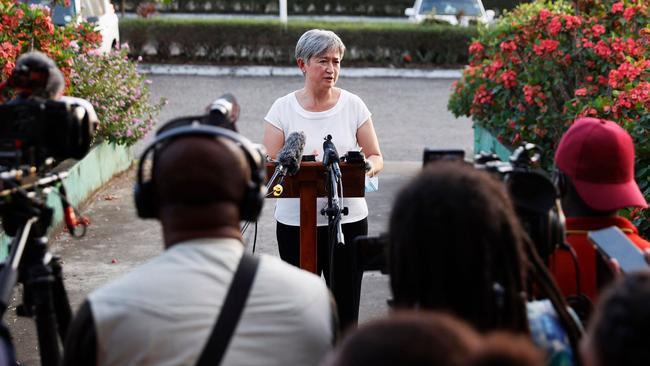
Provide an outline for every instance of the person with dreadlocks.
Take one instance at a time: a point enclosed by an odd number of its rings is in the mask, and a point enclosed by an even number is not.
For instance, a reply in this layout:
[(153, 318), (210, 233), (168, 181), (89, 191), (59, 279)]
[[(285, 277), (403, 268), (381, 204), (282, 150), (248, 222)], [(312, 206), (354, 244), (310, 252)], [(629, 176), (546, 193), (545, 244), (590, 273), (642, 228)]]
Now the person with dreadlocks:
[[(569, 312), (568, 308), (519, 222), (503, 184), (485, 172), (460, 163), (438, 162), (429, 165), (398, 193), (391, 215), (389, 229), (389, 271), (395, 308), (446, 311), (467, 321), (482, 332), (501, 330), (530, 335), (535, 343), (546, 352), (547, 365), (569, 365), (577, 361), (576, 349), (582, 331), (581, 327)], [(533, 294), (542, 293), (546, 299), (534, 301)], [(537, 291), (530, 291), (532, 283)]]

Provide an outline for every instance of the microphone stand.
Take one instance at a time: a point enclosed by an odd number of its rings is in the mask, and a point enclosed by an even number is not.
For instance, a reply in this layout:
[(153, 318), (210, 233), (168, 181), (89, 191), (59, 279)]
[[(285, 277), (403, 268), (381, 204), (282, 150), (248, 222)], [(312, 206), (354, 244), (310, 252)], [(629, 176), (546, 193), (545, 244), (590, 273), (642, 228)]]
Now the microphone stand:
[[(348, 207), (341, 207), (342, 197), (339, 197), (339, 186), (342, 185), (339, 163), (340, 160), (338, 154), (331, 141), (332, 137), (328, 135), (324, 144), (324, 150), (323, 163), (326, 167), (327, 173), (326, 187), (328, 196), (327, 206), (321, 210), (321, 215), (327, 215), (328, 219), (329, 266), (330, 288), (334, 289), (334, 250), (337, 245), (345, 245), (345, 241), (342, 229), (341, 219), (342, 215), (348, 215)], [(326, 148), (327, 145), (332, 148)]]

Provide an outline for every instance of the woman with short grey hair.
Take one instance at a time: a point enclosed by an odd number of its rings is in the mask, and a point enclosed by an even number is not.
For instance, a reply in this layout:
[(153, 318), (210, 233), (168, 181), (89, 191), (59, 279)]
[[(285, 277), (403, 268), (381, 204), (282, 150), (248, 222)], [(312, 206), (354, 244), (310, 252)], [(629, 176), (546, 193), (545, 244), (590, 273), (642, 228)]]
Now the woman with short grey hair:
[[(304, 76), (304, 87), (276, 100), (265, 117), (263, 141), (271, 158), (275, 158), (291, 132), (303, 131), (306, 136), (304, 154), (314, 154), (319, 161), (323, 154), (322, 148), (323, 138), (329, 134), (340, 155), (352, 151), (363, 151), (368, 163), (367, 175), (372, 178), (383, 169), (383, 159), (369, 109), (357, 95), (335, 86), (338, 79), (345, 46), (337, 34), (327, 30), (313, 29), (304, 33), (297, 42), (295, 54), (297, 64)], [(344, 198), (343, 206), (348, 207), (349, 213), (342, 217), (342, 227), (346, 245), (334, 248), (333, 276), (337, 286), (332, 291), (337, 302), (341, 328), (357, 323), (362, 269), (358, 260), (358, 252), (354, 242), (355, 237), (367, 234), (368, 207), (364, 198)], [(298, 266), (299, 262), (300, 222), (299, 198), (277, 199), (275, 214), (277, 222), (276, 233), (281, 259)], [(317, 213), (318, 237), (318, 273), (324, 272), (329, 285), (329, 244), (326, 217)], [(318, 198), (317, 211), (326, 204), (325, 198)]]

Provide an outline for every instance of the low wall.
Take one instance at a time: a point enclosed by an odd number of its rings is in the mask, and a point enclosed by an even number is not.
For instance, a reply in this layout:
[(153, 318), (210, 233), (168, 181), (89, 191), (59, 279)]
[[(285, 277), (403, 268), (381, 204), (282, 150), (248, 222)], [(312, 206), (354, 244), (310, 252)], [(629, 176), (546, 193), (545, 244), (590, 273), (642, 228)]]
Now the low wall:
[(481, 152), (495, 153), (502, 161), (508, 161), (511, 154), (511, 151), (497, 140), (488, 130), (478, 125), (474, 124), (473, 128), (474, 130), (474, 150), (475, 154), (479, 154)]
[[(133, 149), (130, 147), (119, 146), (114, 144), (102, 143), (92, 148), (88, 154), (68, 169), (69, 175), (65, 178), (64, 183), (69, 202), (76, 207), (89, 197), (89, 196), (112, 178), (116, 174), (125, 170), (130, 167), (133, 161)], [(56, 209), (50, 231), (62, 224), (63, 220), (61, 201), (57, 194), (51, 193), (47, 199), (47, 205)], [(11, 238), (7, 236), (4, 232), (0, 232), (0, 259), (4, 259), (8, 252), (7, 248)]]

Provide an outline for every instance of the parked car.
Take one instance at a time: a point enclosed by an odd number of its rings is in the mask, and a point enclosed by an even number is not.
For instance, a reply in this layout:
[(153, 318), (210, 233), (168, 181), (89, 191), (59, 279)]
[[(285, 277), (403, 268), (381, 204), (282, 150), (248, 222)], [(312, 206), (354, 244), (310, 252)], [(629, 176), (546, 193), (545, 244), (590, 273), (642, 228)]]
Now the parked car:
[(405, 9), (405, 13), (413, 22), (421, 22), (428, 18), (447, 22), (453, 25), (461, 25), (466, 26), (473, 22), (486, 24), (491, 23), (494, 19), (496, 13), (492, 10), (485, 10), (481, 0), (415, 0), (414, 7)]
[[(64, 25), (73, 22), (77, 22), (86, 21), (95, 25), (97, 30), (102, 36), (102, 43), (98, 50), (105, 53), (119, 45), (119, 21), (113, 6), (109, 0), (70, 0), (69, 5), (65, 6), (58, 4), (53, 7), (52, 12), (52, 20), (55, 25)], [(27, 0), (27, 4), (45, 5), (51, 7), (53, 2), (52, 0)]]

